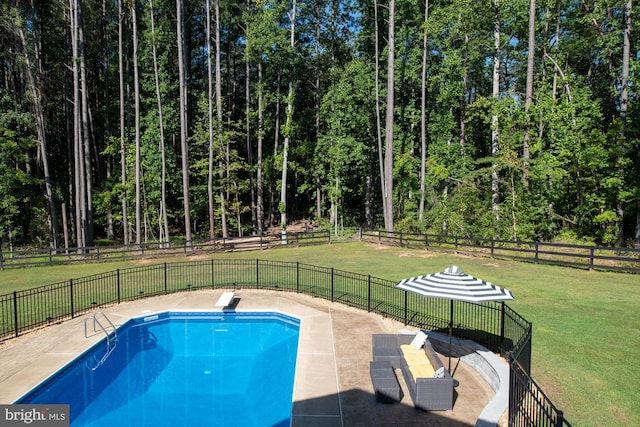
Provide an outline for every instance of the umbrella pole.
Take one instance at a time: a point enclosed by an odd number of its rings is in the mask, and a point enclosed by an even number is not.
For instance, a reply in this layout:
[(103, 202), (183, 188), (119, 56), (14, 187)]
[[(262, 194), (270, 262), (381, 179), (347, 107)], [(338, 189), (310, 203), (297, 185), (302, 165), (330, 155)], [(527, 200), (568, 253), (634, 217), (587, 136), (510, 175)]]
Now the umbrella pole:
[(451, 362), (452, 344), (452, 340), (453, 320), (453, 309), (454, 311), (453, 304), (453, 300), (451, 300), (450, 303), (450, 313), (449, 334), (449, 365), (448, 369), (450, 374), (451, 372)]

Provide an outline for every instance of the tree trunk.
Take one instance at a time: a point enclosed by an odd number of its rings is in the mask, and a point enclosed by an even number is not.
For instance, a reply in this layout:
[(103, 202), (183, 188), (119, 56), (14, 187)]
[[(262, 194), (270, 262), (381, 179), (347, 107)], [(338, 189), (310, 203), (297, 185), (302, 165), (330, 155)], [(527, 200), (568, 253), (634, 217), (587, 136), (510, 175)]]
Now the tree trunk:
[(149, 0), (152, 36), (152, 50), (154, 71), (156, 95), (157, 101), (160, 137), (159, 146), (161, 157), (161, 190), (160, 213), (160, 235), (165, 238), (160, 241), (165, 241), (168, 245), (170, 241), (167, 213), (166, 192), (166, 158), (165, 147), (164, 126), (159, 75), (155, 37), (155, 30), (153, 4), (153, 0)]
[[(292, 121), (293, 107), (293, 82), (290, 80), (289, 85), (287, 101), (287, 108), (285, 126), (285, 135), (283, 144), (282, 159), (281, 187), (280, 192), (280, 201), (279, 206), (282, 243), (286, 245), (287, 236), (286, 232), (287, 218), (287, 207), (286, 203), (287, 195), (287, 180), (288, 158), (288, 151)], [(293, 30), (293, 19), (292, 21), (292, 32)]]
[[(499, 127), (497, 111), (497, 105), (492, 117), (491, 148), (491, 155), (493, 159), (492, 168), (491, 188), (492, 192), (492, 210), (495, 222), (499, 221), (499, 181), (496, 160), (499, 148)], [(500, 93), (500, 61), (499, 57), (500, 49), (500, 32), (501, 28), (500, 23), (499, 4), (498, 0), (494, 0), (494, 58), (493, 79), (492, 96), (497, 104)]]
[(74, 197), (76, 228), (76, 247), (81, 249), (85, 244), (85, 236), (84, 232), (85, 214), (83, 207), (85, 199), (84, 196), (83, 175), (83, 164), (80, 111), (81, 105), (80, 94), (79, 65), (77, 59), (79, 55), (78, 46), (78, 25), (77, 21), (78, 17), (78, 7), (77, 0), (70, 0), (70, 31), (72, 50), (72, 57), (73, 103), (73, 150), (74, 154), (73, 163)]
[(189, 186), (189, 173), (188, 150), (187, 140), (188, 134), (187, 109), (187, 86), (185, 64), (185, 41), (183, 32), (184, 26), (184, 7), (183, 0), (176, 0), (177, 28), (178, 61), (179, 71), (180, 114), (181, 155), (183, 194), (184, 219), (186, 246), (190, 250), (192, 246), (190, 207), (189, 197), (190, 193)]
[(85, 221), (84, 222), (84, 239), (83, 246), (93, 246), (93, 207), (92, 198), (93, 194), (92, 185), (91, 144), (91, 136), (89, 105), (89, 92), (87, 78), (87, 67), (83, 27), (82, 1), (78, 1), (77, 5), (78, 45), (80, 72), (81, 106), (81, 128), (83, 151), (82, 159), (84, 176), (83, 175), (84, 199), (83, 208)]
[(465, 118), (466, 114), (466, 107), (468, 100), (467, 96), (468, 78), (469, 73), (468, 68), (469, 32), (465, 31), (464, 38), (462, 73), (462, 93), (459, 99), (459, 142), (460, 152), (464, 162), (466, 139), (466, 122)]
[[(322, 55), (321, 37), (322, 37), (321, 31), (322, 17), (321, 2), (316, 1), (314, 6), (316, 38), (315, 39), (315, 53), (316, 57), (315, 80), (314, 106), (315, 110), (315, 135), (316, 143), (320, 138), (321, 128), (320, 115), (321, 97), (322, 99), (321, 88), (321, 71), (322, 65), (321, 61)], [(316, 176), (315, 180), (316, 194), (316, 219), (322, 219), (322, 185), (320, 177)], [(331, 14), (332, 24), (335, 18), (334, 15), (333, 3), (332, 5)], [(333, 52), (333, 45), (332, 48), (332, 58), (334, 57)]]
[(395, 65), (394, 50), (395, 38), (394, 34), (395, 20), (395, 0), (389, 0), (389, 23), (388, 46), (387, 77), (387, 97), (386, 108), (385, 131), (384, 182), (383, 196), (386, 200), (384, 215), (385, 230), (392, 233), (394, 228), (393, 219), (393, 161), (394, 155), (393, 151), (394, 141), (394, 71)]
[(209, 239), (215, 239), (215, 201), (213, 188), (214, 156), (214, 121), (213, 110), (214, 104), (213, 81), (212, 61), (211, 56), (212, 49), (211, 42), (211, 15), (210, 11), (211, 7), (210, 0), (206, 0), (206, 35), (207, 57), (207, 70), (208, 92), (208, 125), (209, 147), (208, 172), (207, 179), (208, 210), (209, 224)]
[[(626, 123), (629, 99), (628, 87), (631, 45), (631, 22), (632, 0), (628, 0), (625, 5), (624, 16), (623, 49), (621, 81), (620, 116), (622, 122), (621, 133), (622, 149), (618, 151), (618, 155), (616, 162), (618, 165), (618, 172), (621, 178), (624, 174), (623, 160), (627, 157), (626, 134)], [(624, 244), (624, 232), (623, 228), (625, 208), (624, 201), (620, 198), (621, 188), (618, 193), (618, 198), (616, 208), (617, 218), (615, 230), (616, 236), (616, 245), (621, 248)], [(636, 224), (637, 228), (640, 225)]]
[(218, 146), (221, 152), (219, 163), (220, 191), (219, 194), (220, 200), (221, 216), (222, 238), (228, 238), (227, 222), (226, 203), (224, 179), (224, 173), (225, 169), (223, 164), (224, 150), (225, 145), (223, 139), (223, 129), (222, 100), (221, 68), (220, 41), (220, 25), (219, 0), (215, 0), (214, 6), (215, 10), (215, 39), (216, 61), (216, 71), (215, 86), (216, 98), (217, 120), (217, 126), (216, 133), (218, 141)]
[[(287, 221), (287, 207), (286, 203), (287, 197), (287, 186), (288, 150), (290, 139), (292, 135), (293, 101), (294, 97), (293, 82), (293, 76), (290, 77), (288, 93), (286, 116), (283, 149), (282, 171), (281, 180), (280, 203), (279, 205), (281, 230), (282, 236), (282, 243), (285, 244), (287, 239), (286, 229)], [(292, 10), (289, 16), (291, 24), (290, 37), (290, 45), (292, 52), (295, 47), (295, 31), (296, 9), (296, 0), (293, 0)]]
[[(249, 166), (249, 182), (250, 204), (252, 227), (252, 234), (256, 234), (258, 230), (257, 219), (256, 193), (254, 175), (254, 161), (251, 137), (251, 66), (249, 59), (245, 60), (245, 109), (246, 131), (246, 141), (247, 159)], [(246, 49), (248, 50), (250, 24), (247, 23), (247, 27), (245, 31), (247, 38), (247, 45)], [(247, 14), (250, 14), (251, 1), (247, 0), (246, 6)]]
[(380, 113), (380, 92), (379, 83), (380, 75), (379, 71), (380, 67), (379, 60), (380, 55), (379, 40), (378, 7), (378, 0), (374, 0), (374, 9), (375, 49), (375, 76), (374, 81), (375, 85), (376, 125), (376, 136), (378, 149), (379, 171), (381, 186), (383, 211), (383, 215), (385, 218), (385, 227), (386, 225), (387, 199), (384, 195), (386, 187), (385, 182), (384, 154), (382, 142), (381, 111)]
[(263, 111), (262, 64), (261, 60), (258, 58), (257, 70), (258, 68), (258, 111), (257, 162), (257, 177), (256, 175), (257, 197), (256, 211), (257, 217), (257, 230), (260, 237), (263, 233), (264, 217), (264, 205), (263, 182), (263, 166), (262, 162), (263, 158)]
[[(422, 66), (421, 83), (421, 156), (420, 179), (420, 199), (419, 206), (418, 219), (421, 223), (424, 217), (425, 197), (426, 165), (426, 141), (427, 137), (426, 114), (427, 88), (426, 80), (428, 56), (428, 35), (425, 28), (423, 38)], [(427, 23), (429, 14), (429, 0), (425, 0), (425, 15), (424, 22)]]
[(530, 180), (529, 172), (529, 168), (531, 129), (531, 122), (529, 113), (533, 97), (534, 60), (535, 50), (535, 27), (536, 5), (536, 0), (530, 0), (529, 21), (528, 47), (527, 68), (525, 103), (525, 130), (523, 144), (523, 181), (525, 189), (528, 189)]
[[(110, 59), (112, 46), (110, 40), (110, 34), (112, 33), (107, 31), (107, 0), (102, 0), (101, 5), (101, 35), (103, 70), (106, 76), (110, 76), (111, 61)], [(105, 107), (104, 126), (105, 130), (101, 140), (102, 142), (112, 139), (111, 118), (111, 80), (108, 78), (104, 78), (103, 89)], [(106, 214), (106, 231), (107, 239), (111, 242), (115, 240), (115, 235), (112, 198), (107, 201), (105, 216)], [(107, 182), (111, 182), (113, 174), (113, 156), (105, 156), (105, 178)], [(111, 23), (111, 15), (109, 19)]]
[(43, 114), (39, 87), (37, 85), (34, 77), (27, 43), (22, 28), (19, 23), (15, 23), (16, 31), (21, 43), (24, 53), (24, 67), (26, 72), (28, 85), (32, 95), (33, 101), (34, 114), (36, 122), (36, 127), (42, 160), (43, 173), (45, 182), (45, 195), (47, 203), (50, 240), (50, 245), (52, 249), (57, 249), (59, 245), (58, 240), (58, 231), (54, 197), (49, 170), (47, 146), (45, 127), (45, 119)]
[(124, 28), (123, 22), (124, 18), (124, 13), (122, 9), (122, 0), (118, 1), (118, 52), (119, 74), (119, 93), (120, 109), (119, 113), (120, 121), (120, 144), (121, 178), (121, 197), (122, 213), (123, 241), (125, 245), (129, 245), (129, 239), (126, 184), (127, 184), (126, 162), (125, 115), (125, 100), (124, 77), (124, 66), (123, 62), (124, 54), (123, 38)]
[(135, 194), (136, 202), (135, 206), (136, 224), (136, 244), (140, 245), (142, 237), (141, 227), (142, 225), (142, 199), (141, 176), (141, 146), (140, 123), (140, 92), (139, 83), (138, 58), (137, 15), (135, 1), (130, 4), (130, 9), (132, 24), (133, 60), (134, 112), (135, 155)]

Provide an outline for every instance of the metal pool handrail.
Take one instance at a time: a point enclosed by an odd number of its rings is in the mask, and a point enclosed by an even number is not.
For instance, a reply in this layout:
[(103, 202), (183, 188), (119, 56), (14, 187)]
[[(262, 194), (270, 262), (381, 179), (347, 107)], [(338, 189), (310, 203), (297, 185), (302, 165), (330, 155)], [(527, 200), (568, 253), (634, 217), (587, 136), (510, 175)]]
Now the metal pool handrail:
[[(87, 322), (93, 319), (93, 332), (97, 333), (96, 324), (99, 328), (106, 336), (106, 352), (99, 360), (94, 354), (95, 366), (86, 365), (90, 370), (95, 370), (103, 364), (117, 346), (117, 329), (107, 316), (102, 311), (98, 311), (90, 318), (85, 319), (84, 326), (86, 339), (88, 337), (87, 328)], [(102, 316), (107, 323), (107, 327), (111, 327), (111, 332), (108, 331), (106, 327), (102, 324), (98, 318), (98, 316)]]

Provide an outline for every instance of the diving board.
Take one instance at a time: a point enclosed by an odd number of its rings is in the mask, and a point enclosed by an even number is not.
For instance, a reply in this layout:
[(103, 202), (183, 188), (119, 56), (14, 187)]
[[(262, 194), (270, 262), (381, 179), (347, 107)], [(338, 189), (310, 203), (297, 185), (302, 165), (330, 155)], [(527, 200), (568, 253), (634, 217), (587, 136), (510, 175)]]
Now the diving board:
[(223, 292), (215, 304), (216, 307), (228, 307), (232, 302), (235, 296), (235, 292), (233, 291), (229, 291), (227, 292)]

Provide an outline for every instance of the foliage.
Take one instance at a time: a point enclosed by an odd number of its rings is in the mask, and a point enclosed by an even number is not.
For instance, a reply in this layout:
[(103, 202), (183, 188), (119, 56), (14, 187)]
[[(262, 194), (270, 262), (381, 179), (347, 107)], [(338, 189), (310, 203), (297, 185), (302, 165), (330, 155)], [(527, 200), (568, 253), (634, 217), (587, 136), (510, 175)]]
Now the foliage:
[(38, 185), (37, 179), (26, 171), (30, 164), (29, 155), (34, 153), (36, 146), (35, 131), (33, 127), (33, 117), (30, 113), (20, 112), (20, 107), (13, 102), (15, 94), (6, 91), (0, 90), (0, 105), (4, 113), (0, 115), (0, 196), (0, 247), (6, 243), (11, 249), (12, 245), (31, 243), (37, 233), (37, 228), (30, 228), (31, 220), (42, 220), (36, 216), (37, 208), (37, 202), (43, 202), (34, 192)]
[[(210, 2), (220, 7), (220, 23), (219, 52), (207, 52), (205, 3), (184, 2), (187, 81), (188, 158), (193, 230), (205, 236), (211, 214), (220, 234), (224, 210), (226, 225), (239, 235), (278, 225), (281, 210), (292, 221), (312, 217), (332, 225), (382, 227), (381, 135), (376, 114), (394, 108), (393, 220), (398, 229), (513, 239), (548, 240), (567, 234), (606, 245), (637, 244), (640, 238), (640, 118), (637, 106), (638, 47), (631, 43), (628, 76), (623, 77), (626, 2), (597, 1), (536, 2), (532, 103), (526, 110), (529, 2), (429, 1), (397, 0), (395, 21), (395, 105), (385, 106), (389, 9), (384, 2), (334, 0), (296, 0), (294, 47), (290, 40), (293, 1), (253, 0), (245, 2)], [(35, 107), (41, 105), (48, 148), (48, 160), (59, 226), (63, 202), (68, 213), (67, 228), (76, 228), (82, 219), (76, 217), (76, 179), (92, 182), (92, 217), (86, 219), (97, 238), (122, 239), (137, 227), (124, 224), (124, 214), (135, 217), (135, 147), (131, 8), (118, 15), (118, 2), (82, 1), (88, 105), (88, 174), (82, 175), (73, 150), (73, 81), (70, 33), (70, 3), (16, 1), (2, 14), (0, 61), (0, 178), (1, 184), (0, 234), (4, 243), (33, 244), (50, 241), (43, 164), (39, 154)], [(155, 33), (151, 32), (150, 2), (135, 2), (139, 45), (142, 202), (144, 240), (160, 234), (162, 169), (166, 168), (167, 211), (171, 233), (182, 234), (185, 230), (181, 170), (176, 3), (169, 0), (153, 1)], [(209, 212), (209, 124), (207, 58), (218, 53), (221, 61), (212, 72), (221, 82), (220, 106), (222, 118), (215, 117), (214, 213)], [(279, 203), (283, 138), (290, 138), (286, 203)], [(165, 139), (161, 142), (151, 46), (156, 45)], [(295, 93), (290, 124), (285, 120), (289, 81)], [(39, 102), (28, 90), (26, 63), (30, 63)], [(493, 94), (493, 64), (499, 64), (499, 95)], [(637, 40), (640, 24), (632, 18), (629, 39)], [(495, 18), (499, 25), (499, 48), (494, 50)], [(425, 165), (421, 165), (423, 124), (425, 131)], [(22, 49), (17, 28), (22, 30), (28, 49)], [(165, 147), (167, 161), (162, 165), (159, 145)], [(122, 74), (124, 105), (118, 101)], [(492, 151), (492, 134), (497, 135), (497, 151)], [(525, 133), (530, 151), (525, 158)], [(119, 52), (120, 28), (123, 52)]]

